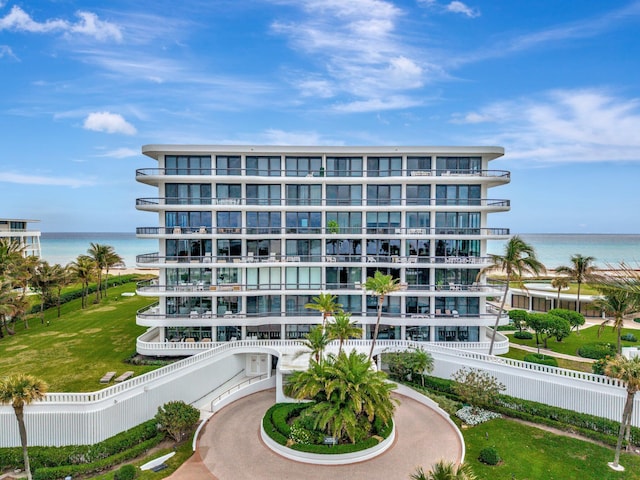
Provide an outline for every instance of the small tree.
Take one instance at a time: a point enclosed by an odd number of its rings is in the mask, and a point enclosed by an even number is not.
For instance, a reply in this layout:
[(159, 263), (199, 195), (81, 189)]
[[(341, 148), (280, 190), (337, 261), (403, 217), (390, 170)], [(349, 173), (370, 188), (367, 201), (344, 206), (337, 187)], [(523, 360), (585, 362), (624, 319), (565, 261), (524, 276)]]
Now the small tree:
[(555, 308), (557, 309), (550, 309), (547, 313), (563, 318), (569, 322), (571, 329), (575, 328), (577, 332), (580, 326), (584, 325), (585, 321), (585, 317), (580, 313), (572, 310)]
[(544, 341), (546, 349), (547, 342), (547, 338), (551, 337), (555, 337), (557, 342), (561, 342), (565, 338), (569, 336), (570, 334), (571, 327), (568, 321), (563, 318), (553, 315), (549, 314), (547, 324), (545, 331), (546, 335)]
[(524, 310), (515, 309), (508, 312), (509, 317), (512, 321), (515, 327), (520, 331), (526, 326), (527, 312)]
[(466, 403), (472, 406), (475, 412), (481, 407), (489, 405), (495, 401), (501, 392), (505, 390), (505, 386), (494, 377), (485, 371), (464, 367), (452, 374), (452, 379), (456, 382), (453, 386), (454, 392)]
[(430, 373), (433, 369), (433, 357), (421, 348), (415, 348), (401, 352), (393, 352), (385, 353), (384, 357), (388, 365), (389, 370), (392, 376), (400, 380), (408, 380), (415, 381), (416, 377), (420, 376), (422, 386), (424, 386), (424, 373)]
[(199, 410), (192, 406), (188, 405), (182, 401), (171, 401), (160, 407), (158, 407), (158, 411), (155, 417), (160, 429), (164, 431), (177, 442), (182, 441), (185, 437), (198, 423), (200, 416)]

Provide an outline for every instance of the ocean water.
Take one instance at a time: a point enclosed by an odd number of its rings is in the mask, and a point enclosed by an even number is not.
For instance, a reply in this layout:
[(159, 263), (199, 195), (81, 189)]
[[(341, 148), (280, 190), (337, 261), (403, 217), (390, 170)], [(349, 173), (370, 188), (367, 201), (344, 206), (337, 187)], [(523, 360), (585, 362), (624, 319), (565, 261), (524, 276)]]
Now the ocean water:
[[(615, 267), (624, 261), (633, 268), (640, 268), (640, 235), (586, 234), (519, 234), (525, 241), (533, 246), (540, 261), (548, 268), (555, 268), (561, 265), (570, 265), (570, 257), (575, 254), (595, 257), (594, 264), (600, 268)], [(74, 260), (78, 255), (86, 253), (92, 242), (111, 245), (124, 260), (128, 267), (135, 267), (135, 256), (158, 251), (158, 241), (151, 239), (137, 239), (134, 233), (61, 233), (43, 232), (41, 237), (42, 257), (50, 263), (58, 263), (64, 265)], [(488, 241), (488, 253), (502, 254), (505, 241)]]
[[(635, 269), (640, 269), (640, 235), (632, 234), (518, 234), (522, 239), (534, 247), (538, 259), (549, 269), (555, 268), (562, 265), (571, 266), (570, 257), (576, 254), (594, 257), (594, 265), (599, 268), (617, 268), (622, 261)], [(493, 254), (503, 254), (505, 241), (488, 241), (487, 252)]]
[(108, 233), (42, 232), (41, 239), (42, 258), (52, 264), (56, 263), (64, 265), (75, 260), (78, 255), (86, 254), (92, 243), (104, 244), (112, 246), (117, 254), (122, 257), (127, 267), (134, 268), (136, 255), (158, 251), (158, 241), (151, 239), (137, 239), (134, 233)]

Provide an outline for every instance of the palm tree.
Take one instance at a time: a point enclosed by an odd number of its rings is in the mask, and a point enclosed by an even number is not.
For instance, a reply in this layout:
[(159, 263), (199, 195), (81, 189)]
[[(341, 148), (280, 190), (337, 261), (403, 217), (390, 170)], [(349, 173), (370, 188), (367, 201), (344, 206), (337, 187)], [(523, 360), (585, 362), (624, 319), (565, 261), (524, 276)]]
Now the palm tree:
[(605, 367), (605, 374), (610, 377), (622, 380), (626, 383), (627, 392), (627, 396), (623, 411), (615, 453), (614, 462), (608, 464), (615, 469), (619, 469), (619, 462), (620, 454), (625, 428), (629, 428), (631, 421), (635, 394), (640, 390), (640, 357), (636, 357), (629, 359), (621, 355), (617, 355), (614, 359), (610, 360)]
[(79, 255), (74, 262), (71, 262), (70, 267), (72, 275), (82, 284), (82, 296), (81, 305), (82, 309), (86, 308), (86, 299), (88, 292), (89, 283), (93, 280), (96, 268), (92, 258), (86, 255)]
[(557, 299), (556, 308), (559, 308), (560, 296), (561, 290), (569, 287), (570, 283), (570, 279), (565, 276), (555, 276), (551, 281), (551, 286), (557, 289)]
[(385, 275), (377, 269), (373, 277), (368, 277), (363, 287), (367, 292), (371, 292), (378, 297), (377, 314), (377, 318), (368, 360), (371, 361), (376, 341), (378, 336), (380, 324), (385, 297), (389, 294), (400, 290), (401, 288), (400, 279), (394, 278), (390, 275)]
[(334, 316), (334, 321), (328, 323), (327, 330), (328, 335), (331, 340), (335, 339), (339, 340), (339, 349), (338, 354), (341, 354), (344, 341), (353, 338), (360, 338), (362, 335), (362, 329), (354, 324), (351, 320), (351, 313), (337, 312)]
[[(310, 353), (317, 363), (320, 363), (322, 359), (322, 355), (326, 347), (330, 342), (331, 340), (321, 325), (315, 325), (308, 333), (304, 335), (305, 340), (303, 341), (303, 345), (309, 349)], [(305, 352), (300, 352), (301, 354)]]
[(0, 338), (4, 338), (3, 328), (7, 328), (7, 335), (9, 332), (6, 322), (6, 318), (14, 315), (15, 311), (13, 300), (16, 295), (10, 282), (3, 277), (0, 277)]
[(5, 404), (10, 403), (14, 409), (18, 423), (20, 439), (22, 447), (24, 460), (24, 468), (27, 473), (28, 479), (32, 480), (29, 458), (27, 448), (27, 434), (24, 419), (24, 406), (44, 398), (49, 386), (45, 382), (30, 375), (22, 374), (16, 374), (0, 381), (0, 404)]
[(336, 357), (331, 356), (323, 363), (312, 362), (308, 370), (295, 372), (291, 375), (285, 388), (286, 394), (300, 400), (305, 399), (315, 400), (317, 403), (308, 410), (314, 419), (314, 427), (336, 438), (355, 442), (358, 432), (365, 429), (370, 431), (371, 425), (377, 417), (384, 425), (391, 421), (395, 408), (395, 404), (390, 395), (396, 385), (386, 381), (387, 375), (383, 372), (370, 369), (370, 361), (362, 354), (352, 351), (348, 356), (343, 352)]
[(50, 300), (52, 287), (54, 284), (55, 278), (54, 276), (55, 270), (46, 260), (40, 260), (40, 261), (35, 270), (35, 274), (33, 278), (33, 288), (40, 293), (40, 311), (41, 323), (44, 324), (44, 309), (45, 303)]
[(98, 285), (96, 291), (96, 304), (101, 299), (103, 286), (102, 279), (103, 272), (107, 267), (108, 259), (113, 250), (113, 248), (107, 245), (98, 244), (92, 242), (89, 249), (87, 251), (88, 256), (94, 261), (96, 268)]
[(69, 284), (70, 280), (70, 272), (68, 266), (63, 266), (59, 264), (55, 264), (52, 268), (52, 286), (55, 288), (56, 292), (57, 317), (60, 318), (61, 312), (61, 292), (64, 287)]
[(500, 307), (497, 314), (490, 342), (489, 355), (493, 355), (493, 349), (498, 325), (504, 308), (508, 293), (510, 282), (516, 279), (520, 280), (524, 274), (538, 274), (545, 271), (544, 265), (537, 259), (534, 248), (523, 240), (518, 236), (513, 236), (505, 246), (504, 255), (490, 254), (491, 264), (481, 270), (480, 274), (493, 270), (499, 270), (506, 274), (505, 288)]
[(421, 466), (417, 468), (416, 472), (411, 475), (411, 480), (476, 480), (477, 478), (468, 465), (461, 465), (457, 467), (453, 462), (448, 462), (444, 460), (441, 460), (433, 465), (428, 473), (425, 473)]
[(6, 274), (13, 266), (18, 261), (23, 258), (24, 246), (18, 242), (5, 237), (0, 238), (0, 275)]
[[(621, 355), (621, 341), (622, 329), (624, 325), (624, 317), (637, 312), (640, 307), (638, 296), (626, 290), (618, 289), (614, 289), (599, 287), (604, 296), (597, 299), (593, 302), (593, 306), (605, 312), (605, 314), (613, 317), (612, 327), (617, 333), (617, 353)], [(598, 331), (598, 337), (612, 319), (606, 318), (601, 324)]]
[(588, 280), (595, 270), (595, 266), (593, 264), (595, 258), (591, 256), (584, 256), (580, 254), (574, 254), (570, 260), (573, 266), (561, 266), (556, 268), (556, 272), (566, 274), (578, 284), (576, 307), (576, 311), (580, 313), (580, 300), (581, 284)]
[(328, 317), (341, 310), (343, 304), (337, 303), (337, 296), (327, 293), (320, 293), (317, 297), (313, 297), (312, 302), (305, 304), (305, 308), (316, 310), (322, 313), (323, 316), (322, 321), (322, 327), (324, 328)]
[(105, 260), (104, 264), (105, 270), (105, 299), (107, 296), (108, 284), (109, 272), (110, 268), (123, 262), (123, 258), (117, 254), (112, 246), (107, 246), (107, 251), (105, 255)]

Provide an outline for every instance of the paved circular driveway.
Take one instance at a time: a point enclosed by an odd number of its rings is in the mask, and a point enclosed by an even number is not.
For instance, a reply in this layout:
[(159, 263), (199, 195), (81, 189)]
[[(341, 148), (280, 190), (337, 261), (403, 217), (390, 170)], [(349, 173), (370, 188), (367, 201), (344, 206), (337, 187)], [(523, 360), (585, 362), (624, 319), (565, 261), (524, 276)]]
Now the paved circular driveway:
[(263, 414), (275, 401), (275, 390), (269, 390), (245, 397), (226, 407), (211, 418), (201, 434), (197, 454), (169, 478), (173, 480), (215, 478), (219, 480), (267, 480), (294, 479), (317, 480), (325, 479), (340, 480), (355, 479), (377, 480), (407, 480), (419, 465), (427, 468), (442, 458), (454, 462), (460, 459), (462, 448), (457, 434), (451, 425), (433, 410), (409, 398), (398, 395), (401, 403), (397, 408), (395, 417), (397, 433), (396, 442), (388, 451), (374, 459), (356, 464), (341, 466), (317, 466), (295, 462), (279, 456), (266, 447), (260, 439), (259, 428)]

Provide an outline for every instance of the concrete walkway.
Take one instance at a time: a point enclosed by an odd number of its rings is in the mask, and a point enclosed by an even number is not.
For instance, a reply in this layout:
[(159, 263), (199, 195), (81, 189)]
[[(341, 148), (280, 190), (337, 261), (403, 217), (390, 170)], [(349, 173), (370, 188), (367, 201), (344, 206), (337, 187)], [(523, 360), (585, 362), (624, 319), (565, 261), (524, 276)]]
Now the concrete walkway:
[(418, 465), (427, 468), (442, 458), (456, 462), (461, 457), (462, 447), (457, 434), (451, 425), (433, 410), (407, 397), (397, 396), (401, 402), (395, 414), (397, 437), (391, 449), (374, 459), (357, 464), (341, 466), (318, 466), (300, 463), (280, 457), (265, 446), (259, 437), (259, 426), (264, 413), (275, 401), (274, 389), (248, 396), (235, 402), (214, 415), (201, 434), (196, 454), (168, 478), (172, 480), (191, 480), (206, 479), (229, 480), (267, 480), (294, 479), (317, 480), (329, 479), (406, 480)]

